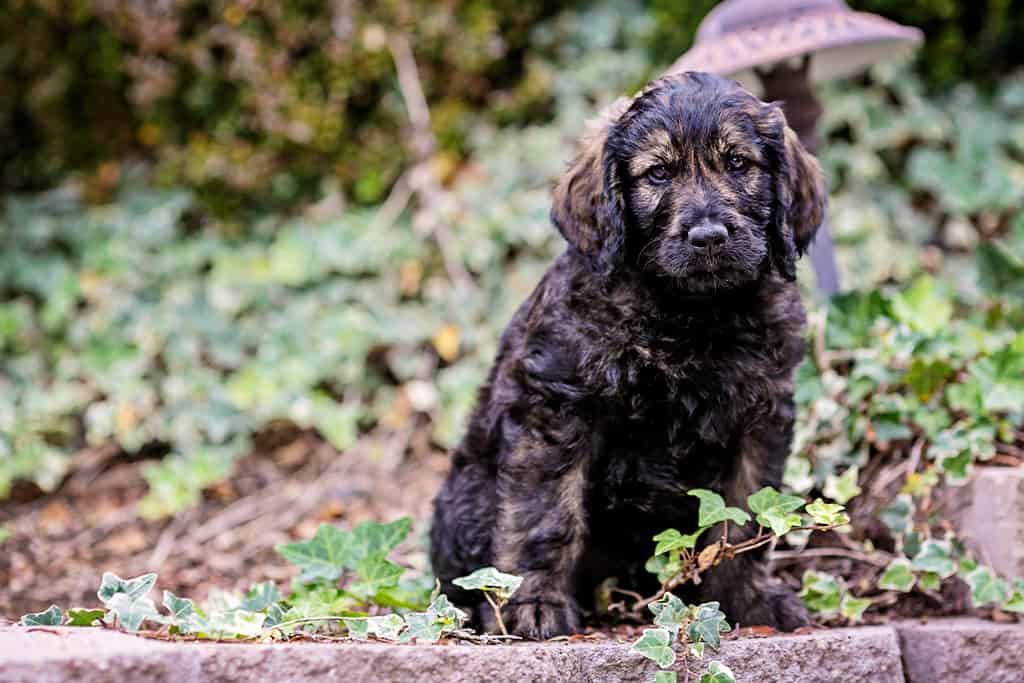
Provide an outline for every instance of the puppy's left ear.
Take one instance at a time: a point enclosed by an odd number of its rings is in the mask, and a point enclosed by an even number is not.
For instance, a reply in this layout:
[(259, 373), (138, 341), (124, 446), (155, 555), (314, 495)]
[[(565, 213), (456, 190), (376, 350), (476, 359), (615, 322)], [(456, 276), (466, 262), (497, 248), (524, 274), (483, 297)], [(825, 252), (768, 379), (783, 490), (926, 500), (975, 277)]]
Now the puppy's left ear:
[(582, 254), (593, 270), (606, 276), (621, 263), (625, 234), (624, 213), (625, 209), (616, 164), (606, 145), (610, 131), (631, 103), (628, 99), (620, 98), (605, 111), (597, 122), (593, 123), (584, 138), (577, 156), (554, 190), (551, 220), (573, 249)]
[(806, 150), (796, 134), (786, 123), (781, 111), (776, 105), (771, 105), (782, 130), (777, 164), (776, 201), (774, 212), (774, 232), (771, 245), (774, 262), (781, 274), (789, 280), (796, 280), (796, 261), (807, 249), (824, 218), (827, 196), (827, 190), (823, 173), (817, 159)]

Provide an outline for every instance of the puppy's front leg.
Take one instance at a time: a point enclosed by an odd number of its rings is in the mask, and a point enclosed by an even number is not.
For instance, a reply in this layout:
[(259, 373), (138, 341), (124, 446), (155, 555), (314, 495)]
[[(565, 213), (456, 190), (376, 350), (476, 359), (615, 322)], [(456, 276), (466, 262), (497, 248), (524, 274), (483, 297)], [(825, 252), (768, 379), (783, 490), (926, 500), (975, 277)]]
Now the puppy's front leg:
[(586, 530), (584, 499), (589, 459), (578, 443), (556, 446), (562, 440), (524, 437), (501, 462), (498, 477), (498, 530), (494, 540), (496, 563), (499, 569), (522, 576), (524, 582), (503, 611), (503, 618), (511, 632), (529, 638), (544, 639), (573, 632), (580, 628), (579, 610), (573, 595), (576, 570), (584, 545)]
[[(769, 574), (764, 548), (739, 555), (712, 568), (704, 575), (699, 591), (701, 601), (718, 601), (731, 623), (747, 626), (764, 625), (785, 631), (791, 631), (809, 623), (803, 603), (792, 590)], [(779, 488), (791, 438), (791, 422), (784, 420), (781, 429), (778, 422), (748, 432), (742, 439), (737, 465), (725, 487), (724, 496), (728, 505), (746, 508), (746, 497), (765, 486)], [(729, 524), (728, 539), (732, 545), (755, 536), (757, 525), (752, 521), (743, 526)], [(720, 524), (705, 537), (705, 546), (719, 541), (723, 530)]]

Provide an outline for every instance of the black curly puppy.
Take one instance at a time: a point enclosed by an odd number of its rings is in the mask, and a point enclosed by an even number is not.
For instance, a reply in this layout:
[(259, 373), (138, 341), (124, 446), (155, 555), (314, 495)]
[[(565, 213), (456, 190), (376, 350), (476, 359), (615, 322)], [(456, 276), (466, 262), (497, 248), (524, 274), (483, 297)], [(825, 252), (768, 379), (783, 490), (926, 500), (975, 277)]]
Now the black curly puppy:
[[(487, 618), (476, 598), (452, 585), (451, 580), (488, 564), (524, 577), (522, 587), (502, 615), (512, 631), (526, 637), (545, 638), (577, 630), (598, 582), (615, 575), (624, 586), (652, 593), (657, 583), (642, 567), (652, 552), (652, 536), (668, 527), (695, 529), (697, 501), (686, 490), (703, 487), (720, 492), (729, 504), (745, 506), (746, 496), (766, 485), (779, 486), (791, 441), (794, 412), (792, 372), (804, 354), (804, 312), (795, 283), (796, 263), (822, 219), (825, 196), (820, 166), (802, 147), (777, 105), (763, 103), (734, 83), (707, 74), (689, 73), (654, 81), (591, 136), (555, 191), (552, 219), (569, 244), (506, 328), (497, 358), (436, 504), (431, 535), (433, 568), (445, 592), (458, 604), (476, 608), (479, 621)], [(769, 576), (762, 558), (751, 552), (712, 568), (686, 599), (719, 601), (731, 622), (790, 630), (807, 622), (797, 596)], [(730, 541), (754, 531), (749, 528), (731, 531)]]

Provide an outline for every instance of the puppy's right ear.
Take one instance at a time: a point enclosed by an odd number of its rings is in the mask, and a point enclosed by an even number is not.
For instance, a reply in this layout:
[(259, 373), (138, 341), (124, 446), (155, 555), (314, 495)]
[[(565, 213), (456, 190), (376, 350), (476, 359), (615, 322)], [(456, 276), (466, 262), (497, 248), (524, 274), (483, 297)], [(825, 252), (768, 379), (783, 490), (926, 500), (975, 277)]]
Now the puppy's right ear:
[(632, 102), (626, 98), (620, 98), (607, 109), (584, 137), (578, 154), (555, 188), (551, 213), (552, 222), (571, 246), (585, 257), (593, 269), (602, 274), (608, 274), (620, 263), (625, 236), (624, 214), (625, 208), (617, 171), (614, 162), (606, 152), (606, 142), (610, 131)]

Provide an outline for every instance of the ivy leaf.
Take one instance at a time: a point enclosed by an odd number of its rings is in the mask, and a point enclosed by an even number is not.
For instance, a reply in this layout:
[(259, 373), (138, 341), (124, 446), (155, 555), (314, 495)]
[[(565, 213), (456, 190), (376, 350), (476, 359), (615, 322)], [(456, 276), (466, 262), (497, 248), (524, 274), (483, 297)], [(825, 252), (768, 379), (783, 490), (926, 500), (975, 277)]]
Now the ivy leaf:
[(147, 595), (155, 584), (157, 577), (157, 573), (148, 573), (132, 579), (125, 580), (110, 572), (104, 572), (101, 581), (101, 586), (98, 590), (97, 595), (102, 602), (107, 603), (115, 594), (124, 594), (133, 599)]
[(1024, 580), (1017, 579), (1014, 583), (1009, 597), (1002, 606), (1002, 610), (1018, 613), (1024, 613)]
[(126, 630), (133, 632), (139, 630), (143, 621), (148, 619), (158, 621), (160, 616), (152, 599), (148, 597), (132, 598), (127, 593), (116, 593), (106, 603), (109, 610), (105, 618), (106, 623), (111, 624), (117, 623)]
[(649, 609), (655, 616), (654, 625), (668, 630), (672, 635), (673, 642), (678, 636), (679, 630), (689, 615), (689, 611), (685, 604), (676, 596), (669, 592), (649, 605)]
[(147, 596), (156, 581), (158, 574), (150, 573), (131, 579), (125, 580), (109, 572), (105, 572), (102, 577), (101, 586), (97, 594), (108, 610), (105, 621), (110, 624), (117, 622), (128, 631), (137, 631), (146, 619), (157, 621), (161, 619), (153, 600)]
[(933, 572), (924, 572), (918, 579), (918, 586), (921, 590), (928, 591), (938, 591), (941, 585), (941, 577), (937, 574)]
[(826, 503), (820, 498), (806, 506), (805, 511), (811, 518), (814, 524), (826, 526), (836, 526), (848, 524), (850, 520), (848, 515), (842, 511), (846, 508), (843, 505)]
[(442, 594), (436, 597), (425, 612), (419, 612), (409, 613), (404, 616), (407, 628), (401, 635), (400, 642), (407, 642), (415, 638), (420, 643), (434, 643), (445, 633), (451, 632), (461, 628), (468, 615), (451, 604), (446, 596)]
[(840, 504), (844, 505), (850, 500), (861, 493), (861, 489), (857, 484), (859, 470), (856, 466), (848, 467), (842, 476), (828, 475), (823, 491), (824, 495)]
[(731, 669), (721, 662), (713, 661), (709, 665), (709, 669), (700, 676), (699, 683), (736, 683), (735, 676)]
[(964, 579), (970, 587), (972, 601), (975, 606), (979, 606), (990, 603), (1001, 605), (1009, 599), (1010, 595), (1009, 587), (1006, 581), (1000, 578), (988, 567), (979, 566), (964, 577)]
[(799, 595), (810, 610), (817, 613), (824, 614), (836, 613), (839, 609), (845, 588), (838, 578), (826, 573), (809, 570), (804, 573), (802, 590)]
[(865, 611), (873, 602), (867, 598), (856, 598), (848, 594), (843, 596), (840, 603), (840, 614), (850, 622), (855, 623), (861, 620)]
[(163, 606), (167, 608), (171, 615), (171, 623), (178, 628), (179, 632), (185, 634), (190, 633), (193, 618), (197, 616), (194, 603), (191, 599), (178, 597), (169, 590), (164, 590), (163, 595)]
[(643, 635), (632, 646), (632, 650), (652, 660), (661, 668), (667, 668), (675, 662), (676, 654), (670, 645), (672, 641), (670, 631), (661, 628), (645, 629)]
[(693, 549), (699, 537), (708, 527), (702, 527), (691, 534), (684, 535), (675, 529), (671, 528), (664, 531), (653, 537), (653, 539), (657, 544), (655, 550), (655, 555), (660, 555), (673, 550), (682, 549)]
[(351, 531), (352, 537), (350, 552), (351, 558), (346, 566), (350, 569), (357, 569), (357, 565), (365, 559), (373, 557), (384, 557), (407, 537), (411, 528), (411, 519), (405, 516), (393, 522), (384, 524), (373, 522), (364, 522)]
[(769, 527), (776, 535), (781, 536), (787, 533), (792, 529), (801, 525), (801, 517), (792, 513), (803, 506), (805, 502), (801, 497), (781, 494), (772, 487), (765, 487), (747, 498), (749, 509), (756, 514), (756, 520), (759, 525)]
[(655, 673), (655, 677), (652, 683), (678, 683), (678, 678), (676, 672), (672, 671), (659, 671)]
[(693, 643), (705, 643), (717, 651), (720, 645), (720, 633), (727, 632), (731, 630), (724, 613), (720, 611), (718, 602), (707, 602), (693, 608), (693, 619), (687, 629), (688, 638)]
[(264, 622), (264, 628), (268, 628), (277, 626), (285, 621), (285, 612), (281, 605), (276, 603), (269, 606), (266, 610), (266, 619)]
[(915, 577), (912, 571), (910, 561), (902, 558), (897, 558), (892, 561), (884, 571), (878, 581), (878, 587), (883, 590), (893, 590), (901, 592), (907, 592), (911, 590), (915, 582)]
[(891, 503), (879, 512), (879, 518), (889, 529), (896, 537), (904, 534), (910, 530), (914, 508), (913, 500), (909, 494), (900, 494), (895, 497)]
[(348, 587), (348, 591), (363, 600), (368, 601), (380, 590), (397, 586), (399, 579), (404, 572), (404, 568), (380, 556), (371, 556), (362, 560), (359, 564), (357, 570), (358, 581), (353, 583)]
[(404, 616), (406, 629), (400, 636), (402, 643), (414, 639), (420, 643), (434, 643), (441, 638), (444, 628), (443, 624), (437, 622), (435, 615), (428, 612), (421, 613), (409, 613)]
[(256, 638), (262, 635), (266, 618), (266, 614), (239, 609), (234, 609), (210, 614), (207, 620), (206, 632), (216, 638), (232, 637), (237, 638)]
[(72, 608), (67, 611), (68, 619), (67, 626), (86, 627), (92, 626), (104, 617), (105, 611), (101, 609), (77, 608)]
[(645, 570), (657, 576), (659, 582), (664, 582), (681, 571), (682, 565), (677, 552), (669, 551), (667, 554), (655, 555), (648, 559), (645, 565)]
[(352, 535), (330, 524), (322, 523), (310, 541), (277, 545), (276, 551), (301, 570), (300, 580), (304, 582), (313, 582), (317, 580), (336, 581), (351, 561), (353, 540)]
[(241, 609), (249, 611), (260, 611), (267, 608), (281, 599), (281, 595), (276, 585), (273, 581), (265, 581), (251, 586), (241, 604)]
[(723, 498), (718, 494), (705, 489), (695, 489), (688, 491), (689, 495), (699, 498), (700, 502), (698, 514), (698, 526), (703, 527), (710, 526), (728, 520), (740, 525), (746, 524), (750, 519), (750, 515), (739, 508), (726, 506)]
[(956, 573), (956, 563), (953, 557), (951, 548), (948, 543), (930, 539), (923, 542), (919, 551), (913, 558), (912, 563), (913, 570), (933, 572), (946, 579)]
[(55, 605), (51, 605), (47, 610), (35, 613), (29, 613), (22, 616), (19, 623), (23, 626), (60, 626), (63, 621), (63, 614), (61, 609)]
[(402, 617), (396, 614), (392, 614), (384, 616), (365, 617), (357, 618), (343, 618), (344, 622), (349, 631), (349, 636), (356, 640), (366, 640), (370, 636), (386, 641), (397, 642), (403, 629), (406, 625)]
[(935, 280), (930, 276), (922, 276), (916, 280), (912, 286), (895, 296), (892, 301), (892, 311), (895, 317), (915, 330), (931, 336), (941, 332), (948, 324), (952, 317), (953, 307), (949, 296), (941, 292)]
[(454, 585), (467, 590), (477, 590), (494, 593), (499, 600), (508, 600), (518, 589), (522, 582), (522, 577), (502, 572), (493, 567), (485, 567), (475, 571), (468, 576), (457, 578), (453, 581)]

